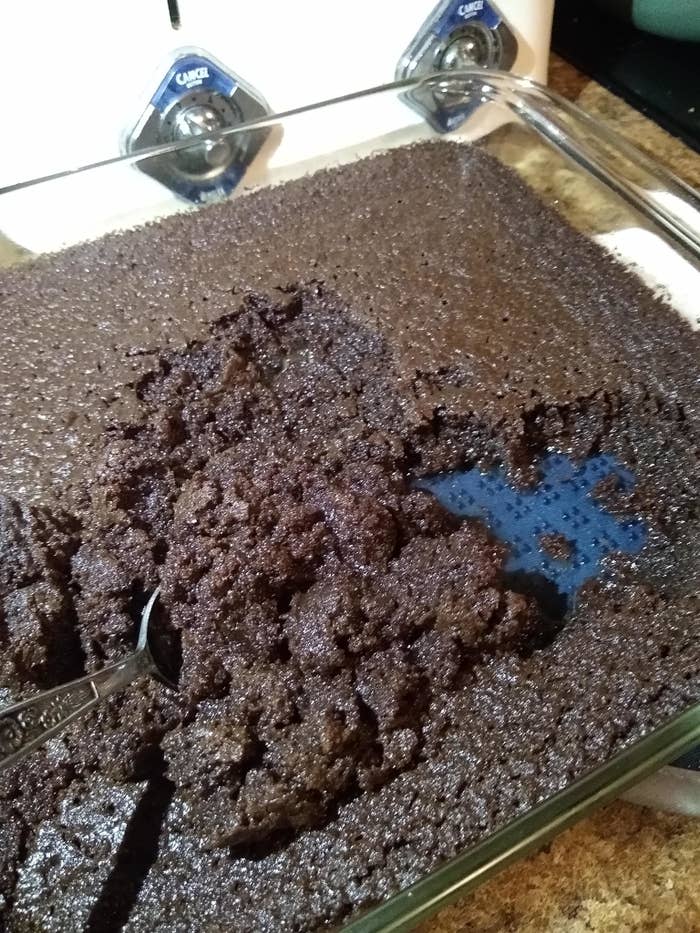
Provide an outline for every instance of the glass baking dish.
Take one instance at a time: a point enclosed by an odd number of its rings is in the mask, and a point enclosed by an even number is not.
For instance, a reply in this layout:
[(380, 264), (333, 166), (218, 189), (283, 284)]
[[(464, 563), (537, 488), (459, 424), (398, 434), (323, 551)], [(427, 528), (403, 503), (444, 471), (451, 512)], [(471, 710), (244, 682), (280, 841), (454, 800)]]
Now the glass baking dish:
[[(700, 284), (700, 201), (693, 191), (590, 116), (534, 82), (502, 73), (473, 70), (388, 85), (233, 128), (216, 135), (244, 145), (248, 133), (265, 134), (264, 144), (232, 197), (390, 148), (436, 137), (478, 143), (523, 177), (538, 194), (583, 233), (605, 245), (653, 286), (663, 289), (676, 310), (698, 326), (696, 297)], [(690, 811), (700, 806), (700, 776), (691, 770), (661, 767), (700, 742), (700, 707), (698, 703), (423, 879), (351, 922), (346, 928), (357, 933), (408, 929), (454, 898), (464, 894), (595, 807), (663, 768), (637, 799)], [(36, 255), (192, 208), (139, 169), (198, 146), (199, 142), (167, 145), (0, 190), (0, 266), (25, 261)], [(682, 775), (683, 791), (675, 790)]]

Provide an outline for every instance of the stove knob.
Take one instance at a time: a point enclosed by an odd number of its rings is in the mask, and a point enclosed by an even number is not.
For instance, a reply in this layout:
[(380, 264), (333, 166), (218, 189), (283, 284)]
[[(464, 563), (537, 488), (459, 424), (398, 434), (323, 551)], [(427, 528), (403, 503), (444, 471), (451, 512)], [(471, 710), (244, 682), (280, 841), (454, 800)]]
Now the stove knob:
[(269, 127), (258, 127), (221, 136), (221, 132), (268, 115), (271, 111), (259, 93), (213, 58), (197, 50), (183, 49), (176, 52), (166, 73), (135, 125), (123, 138), (126, 152), (133, 153), (163, 144), (190, 143), (172, 151), (145, 157), (137, 162), (138, 168), (190, 202), (203, 203), (229, 195), (240, 181), (270, 133)]
[(491, 0), (474, 0), (468, 3), (461, 0), (441, 0), (402, 55), (396, 67), (396, 80), (427, 78), (426, 82), (407, 89), (401, 96), (409, 105), (427, 119), (438, 132), (450, 132), (461, 126), (482, 103), (478, 79), (466, 81), (435, 79), (435, 73), (449, 73), (494, 68), (506, 70), (516, 61), (518, 45), (515, 35)]
[(475, 0), (471, 3), (460, 0), (441, 0), (416, 35), (399, 60), (395, 74), (397, 80), (427, 76), (437, 71), (469, 70), (476, 67), (509, 69), (516, 60), (518, 49), (516, 37), (491, 0)]
[(451, 70), (468, 69), (475, 66), (490, 67), (498, 66), (500, 57), (500, 48), (496, 38), (497, 33), (485, 27), (480, 23), (474, 23), (464, 27), (450, 39), (438, 59), (436, 67), (440, 70)]
[[(222, 170), (232, 161), (232, 151), (229, 142), (223, 138), (219, 140), (205, 140), (198, 146), (193, 146), (177, 153), (177, 160), (184, 171), (196, 175), (203, 175)], [(201, 135), (208, 135), (216, 132), (225, 126), (224, 119), (212, 108), (198, 103), (179, 111), (175, 116), (172, 133), (173, 141), (185, 140)]]

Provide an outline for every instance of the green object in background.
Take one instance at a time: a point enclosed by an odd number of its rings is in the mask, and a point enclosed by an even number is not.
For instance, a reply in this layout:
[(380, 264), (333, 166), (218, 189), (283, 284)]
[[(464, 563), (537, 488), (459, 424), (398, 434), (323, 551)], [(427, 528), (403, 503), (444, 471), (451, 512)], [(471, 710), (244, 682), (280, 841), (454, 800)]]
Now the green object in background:
[(597, 0), (597, 4), (611, 13), (631, 22), (641, 30), (668, 38), (689, 41), (700, 41), (700, 0)]

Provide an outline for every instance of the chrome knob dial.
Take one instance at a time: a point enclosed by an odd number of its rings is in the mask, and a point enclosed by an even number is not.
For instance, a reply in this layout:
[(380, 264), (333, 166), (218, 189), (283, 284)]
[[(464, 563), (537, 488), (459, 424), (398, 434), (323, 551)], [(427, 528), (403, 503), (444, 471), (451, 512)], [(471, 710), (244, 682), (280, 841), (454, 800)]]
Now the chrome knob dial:
[[(218, 140), (203, 140), (200, 145), (194, 146), (177, 153), (177, 160), (183, 170), (191, 174), (204, 175), (221, 169), (228, 165), (232, 156), (230, 144), (224, 139)], [(174, 118), (172, 136), (174, 141), (191, 139), (198, 136), (211, 134), (223, 128), (225, 124), (221, 116), (210, 106), (195, 104), (178, 112)]]
[(501, 56), (501, 49), (495, 32), (486, 28), (479, 23), (473, 23), (463, 28), (452, 37), (440, 55), (437, 64), (438, 69), (445, 70), (469, 69), (475, 66), (494, 67), (499, 65)]

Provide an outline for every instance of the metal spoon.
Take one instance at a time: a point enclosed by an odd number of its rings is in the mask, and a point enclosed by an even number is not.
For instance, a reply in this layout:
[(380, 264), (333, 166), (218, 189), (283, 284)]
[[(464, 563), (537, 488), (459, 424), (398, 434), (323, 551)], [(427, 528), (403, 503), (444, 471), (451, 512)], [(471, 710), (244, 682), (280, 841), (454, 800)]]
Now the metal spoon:
[(142, 676), (148, 674), (176, 689), (175, 685), (161, 671), (154, 660), (148, 641), (148, 629), (151, 612), (159, 592), (157, 588), (142, 611), (136, 650), (124, 659), (101, 670), (39, 694), (0, 711), (0, 771), (22, 759), (44, 742), (59, 733), (69, 724), (89, 712), (108, 696), (123, 689)]

